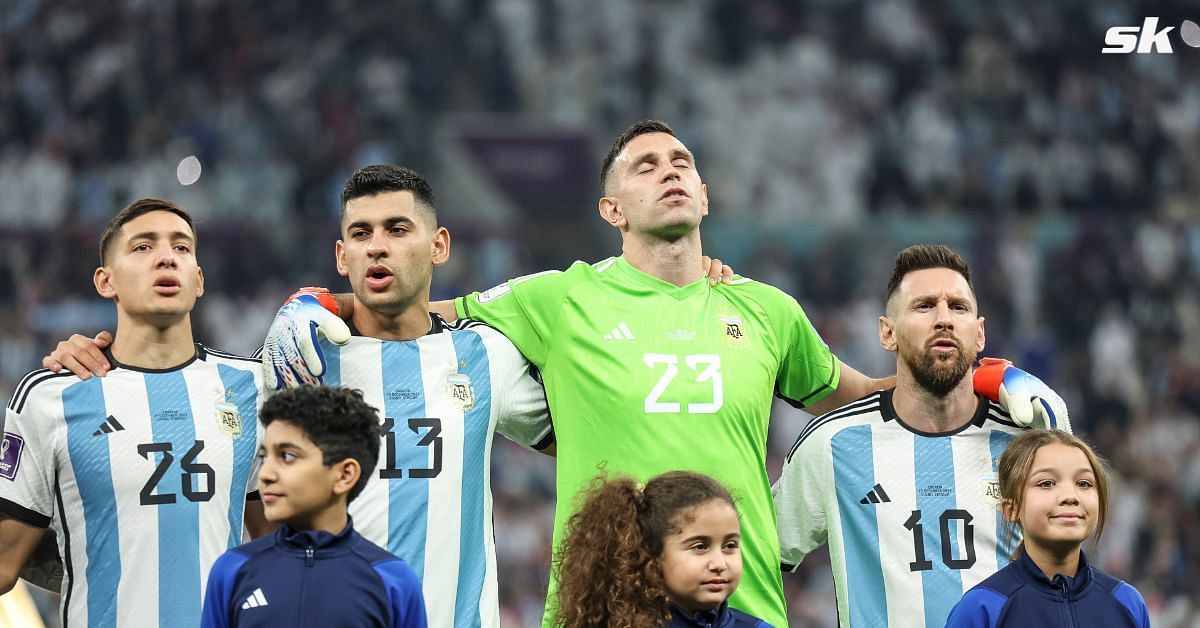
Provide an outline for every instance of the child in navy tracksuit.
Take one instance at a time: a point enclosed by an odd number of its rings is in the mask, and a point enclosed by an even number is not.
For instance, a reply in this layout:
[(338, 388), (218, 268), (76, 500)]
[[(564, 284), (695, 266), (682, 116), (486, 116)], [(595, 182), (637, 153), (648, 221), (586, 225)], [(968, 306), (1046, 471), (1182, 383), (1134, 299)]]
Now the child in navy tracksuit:
[(1105, 521), (1108, 497), (1105, 469), (1087, 443), (1065, 432), (1033, 429), (1015, 438), (1003, 453), (998, 467), (1003, 516), (1022, 531), (1023, 539), (1011, 563), (967, 592), (948, 617), (947, 628), (991, 628), (1003, 626), (1050, 628), (1062, 626), (1095, 628), (1116, 627), (1149, 628), (1149, 619), (1144, 601), (1138, 590), (1090, 565), (1080, 546), (1095, 531), (1098, 539)]
[(652, 478), (642, 487), (628, 477), (608, 481), (598, 478), (584, 497), (583, 505), (568, 523), (568, 532), (555, 561), (559, 584), (557, 604), (553, 610), (555, 625), (573, 628), (771, 628), (765, 621), (729, 607), (726, 600), (738, 586), (742, 572), (740, 527), (736, 509), (728, 490), (709, 476), (688, 472), (670, 472)]
[(258, 416), (265, 427), (260, 454), (259, 486), (267, 520), (284, 524), (274, 533), (227, 552), (216, 561), (209, 575), (202, 620), (202, 627), (248, 627), (287, 626), (425, 628), (427, 624), (420, 582), (408, 564), (355, 533), (347, 511), (348, 502), (360, 493), (377, 462), (379, 450), (378, 419), (375, 410), (365, 403), (358, 391), (317, 386), (306, 386), (278, 393), (264, 404)]

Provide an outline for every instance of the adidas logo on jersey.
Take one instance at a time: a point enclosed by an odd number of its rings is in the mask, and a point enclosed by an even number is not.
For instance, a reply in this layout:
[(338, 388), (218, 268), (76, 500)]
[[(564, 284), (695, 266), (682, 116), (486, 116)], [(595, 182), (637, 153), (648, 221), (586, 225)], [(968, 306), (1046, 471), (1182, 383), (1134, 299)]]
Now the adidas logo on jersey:
[(877, 483), (867, 494), (864, 498), (860, 500), (860, 504), (877, 503), (884, 503), (891, 502), (890, 498), (886, 493), (881, 485)]
[(618, 326), (608, 333), (603, 336), (604, 339), (609, 340), (633, 340), (635, 337), (625, 322), (621, 322)]
[(248, 596), (240, 608), (247, 609), (267, 606), (268, 602), (261, 588), (256, 588), (254, 592), (249, 596)]
[(125, 429), (121, 423), (111, 414), (107, 418), (92, 435), (97, 436), (123, 430)]

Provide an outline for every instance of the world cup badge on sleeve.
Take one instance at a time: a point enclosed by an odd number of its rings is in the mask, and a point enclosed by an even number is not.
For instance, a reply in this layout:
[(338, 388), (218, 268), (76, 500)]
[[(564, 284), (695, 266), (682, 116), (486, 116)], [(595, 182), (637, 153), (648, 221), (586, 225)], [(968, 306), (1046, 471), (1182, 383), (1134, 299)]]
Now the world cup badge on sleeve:
[(11, 433), (4, 433), (3, 438), (0, 442), (0, 476), (14, 481), (18, 469), (23, 448), (24, 442), (21, 437)]
[(217, 422), (222, 431), (234, 439), (240, 438), (242, 434), (242, 423), (239, 410), (237, 405), (226, 401), (216, 403), (215, 408)]
[(472, 409), (475, 404), (475, 399), (473, 387), (470, 377), (467, 375), (459, 373), (455, 373), (447, 376), (446, 390), (452, 401), (456, 405), (462, 410), (465, 411)]

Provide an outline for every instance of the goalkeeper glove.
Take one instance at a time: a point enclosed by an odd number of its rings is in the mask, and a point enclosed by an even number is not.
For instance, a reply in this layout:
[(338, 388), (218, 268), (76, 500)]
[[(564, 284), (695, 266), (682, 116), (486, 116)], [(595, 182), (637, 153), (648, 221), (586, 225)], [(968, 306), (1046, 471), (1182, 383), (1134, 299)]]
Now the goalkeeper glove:
[(318, 338), (318, 333), (336, 345), (345, 345), (352, 335), (348, 327), (338, 316), (338, 305), (326, 288), (303, 288), (290, 296), (278, 311), (268, 332), (261, 355), (264, 372), (264, 382), (268, 390), (280, 390), (306, 384), (319, 384), (327, 366)]
[(981, 358), (980, 367), (974, 371), (973, 381), (975, 391), (999, 403), (1018, 425), (1072, 431), (1066, 404), (1058, 394), (1038, 378), (1012, 365), (1011, 361), (997, 358)]

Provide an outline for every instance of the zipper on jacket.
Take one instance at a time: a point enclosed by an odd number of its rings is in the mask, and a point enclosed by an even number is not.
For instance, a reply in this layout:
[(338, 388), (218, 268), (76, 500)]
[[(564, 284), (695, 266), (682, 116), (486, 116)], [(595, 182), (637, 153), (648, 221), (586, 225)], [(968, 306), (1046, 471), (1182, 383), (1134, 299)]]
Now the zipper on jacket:
[(1068, 582), (1066, 578), (1062, 576), (1057, 576), (1060, 582), (1060, 586), (1062, 599), (1061, 606), (1064, 617), (1064, 625), (1072, 627), (1076, 626), (1069, 599)]
[[(302, 575), (300, 594), (300, 626), (309, 626), (308, 618), (309, 616), (306, 609), (308, 598), (306, 594), (308, 574), (309, 569), (304, 569)], [(312, 567), (314, 564), (314, 549), (312, 545), (305, 547), (305, 561), (306, 567)]]

